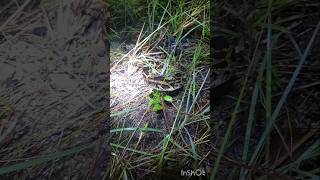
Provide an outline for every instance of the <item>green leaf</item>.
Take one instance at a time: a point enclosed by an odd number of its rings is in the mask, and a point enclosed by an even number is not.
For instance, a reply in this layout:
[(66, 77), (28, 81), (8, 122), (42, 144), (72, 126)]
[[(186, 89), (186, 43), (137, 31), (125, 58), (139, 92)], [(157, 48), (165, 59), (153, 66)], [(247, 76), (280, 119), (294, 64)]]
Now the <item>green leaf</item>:
[(166, 94), (163, 98), (164, 100), (168, 102), (172, 102), (173, 100), (173, 98), (171, 96), (167, 95)]
[(157, 103), (155, 99), (149, 99), (149, 106), (151, 106)]
[(153, 98), (160, 98), (160, 94), (161, 95), (159, 91), (155, 91), (151, 94), (155, 97)]
[(161, 104), (156, 104), (153, 106), (153, 110), (156, 111), (162, 110), (162, 108), (163, 108)]

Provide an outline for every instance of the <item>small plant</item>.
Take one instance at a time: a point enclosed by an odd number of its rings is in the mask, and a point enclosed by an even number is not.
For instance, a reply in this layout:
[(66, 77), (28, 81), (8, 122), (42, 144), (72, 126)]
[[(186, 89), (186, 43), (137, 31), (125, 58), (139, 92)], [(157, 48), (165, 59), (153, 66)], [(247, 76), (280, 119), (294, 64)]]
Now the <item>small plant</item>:
[(153, 91), (150, 96), (149, 99), (149, 106), (151, 106), (153, 111), (157, 112), (158, 111), (163, 110), (164, 106), (164, 102), (172, 102), (173, 100), (174, 99), (170, 96), (169, 95), (165, 95), (159, 91)]

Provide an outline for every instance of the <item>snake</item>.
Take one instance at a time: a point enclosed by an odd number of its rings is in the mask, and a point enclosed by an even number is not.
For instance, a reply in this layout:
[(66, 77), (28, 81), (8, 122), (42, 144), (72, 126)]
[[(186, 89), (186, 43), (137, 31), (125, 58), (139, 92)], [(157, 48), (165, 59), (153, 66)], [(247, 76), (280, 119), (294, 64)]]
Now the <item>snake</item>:
[(183, 78), (179, 73), (172, 75), (174, 76), (167, 77), (162, 75), (158, 75), (152, 72), (152, 68), (148, 67), (143, 67), (142, 70), (142, 74), (144, 78), (149, 84), (153, 85), (155, 90), (157, 90), (161, 92), (173, 92), (178, 90), (182, 88), (183, 86)]
[[(213, 37), (212, 41), (213, 41), (212, 45), (213, 53), (213, 71), (211, 71), (211, 77), (210, 88), (216, 88), (224, 84), (230, 80), (232, 76), (232, 73), (229, 67), (228, 59), (230, 59), (231, 53), (227, 39), (222, 36), (216, 36), (218, 37)], [(182, 73), (176, 73), (170, 76), (160, 75), (159, 71), (163, 68), (165, 62), (157, 61), (153, 61), (153, 68), (149, 67), (143, 67), (143, 76), (148, 83), (153, 85), (155, 90), (163, 92), (171, 92), (176, 91), (182, 88), (186, 82), (184, 77), (183, 77)], [(179, 53), (184, 50), (195, 45), (191, 43), (189, 39), (184, 39), (178, 44), (176, 39), (173, 37), (171, 37), (162, 44), (168, 51), (176, 51), (173, 53)], [(156, 68), (156, 74), (154, 71)]]
[[(184, 80), (185, 80), (181, 72), (176, 71), (172, 73), (161, 74), (160, 72), (164, 67), (167, 63), (160, 61), (152, 61), (154, 62), (150, 62), (153, 66), (154, 67), (147, 66), (146, 68), (146, 66), (142, 68), (143, 76), (148, 83), (154, 86), (154, 89), (163, 92), (174, 92), (179, 90), (185, 85)], [(172, 36), (173, 37), (170, 37), (166, 40), (162, 42), (159, 46), (169, 53), (173, 52), (174, 56), (180, 53), (193, 46), (190, 39), (185, 38), (178, 42), (177, 38)], [(175, 69), (180, 69), (176, 67), (175, 67)], [(159, 50), (161, 49), (160, 47)]]

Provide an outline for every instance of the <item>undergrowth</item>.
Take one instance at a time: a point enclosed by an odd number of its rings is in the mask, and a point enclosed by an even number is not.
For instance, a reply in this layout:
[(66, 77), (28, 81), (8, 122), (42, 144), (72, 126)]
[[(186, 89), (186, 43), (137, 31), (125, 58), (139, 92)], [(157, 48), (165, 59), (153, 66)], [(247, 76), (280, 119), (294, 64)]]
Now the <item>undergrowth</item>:
[[(151, 49), (164, 39), (174, 36), (180, 41), (187, 37), (191, 37), (199, 40), (197, 49), (191, 52), (192, 60), (186, 73), (189, 77), (179, 104), (175, 120), (170, 130), (156, 146), (156, 150), (150, 153), (145, 150), (140, 150), (117, 143), (113, 144), (114, 150), (121, 148), (132, 153), (129, 157), (114, 155), (113, 176), (117, 170), (119, 177), (136, 178), (133, 171), (141, 165), (149, 164), (150, 169), (143, 171), (147, 174), (159, 172), (164, 169), (166, 162), (174, 161), (171, 157), (179, 157), (183, 165), (196, 168), (203, 162), (208, 162), (210, 180), (223, 178), (236, 179), (290, 179), (319, 178), (319, 170), (315, 162), (319, 155), (319, 148), (320, 144), (316, 129), (318, 112), (314, 108), (316, 102), (304, 97), (318, 98), (316, 93), (319, 84), (315, 81), (318, 76), (313, 72), (319, 65), (316, 60), (319, 56), (315, 50), (319, 47), (319, 11), (320, 3), (313, 1), (270, 0), (248, 1), (220, 1), (211, 4), (214, 16), (211, 20), (213, 32), (210, 32), (210, 1), (167, 0), (163, 1), (151, 0), (144, 4), (140, 1), (133, 0), (126, 3), (113, 1), (114, 22), (112, 26), (116, 36), (130, 32), (130, 38), (135, 39), (136, 44), (132, 51), (122, 56), (137, 55), (142, 51)], [(216, 107), (205, 106), (200, 113), (194, 109), (202, 87), (194, 76), (204, 59), (208, 60), (208, 52), (204, 44), (208, 43), (211, 37), (222, 36), (229, 41), (233, 49), (227, 60), (236, 77), (232, 90), (223, 92), (223, 96)], [(222, 121), (225, 126), (216, 130), (222, 133), (216, 142), (211, 141), (205, 149), (212, 151), (207, 156), (202, 156), (199, 144), (206, 144), (211, 138), (213, 129), (220, 126), (217, 122)], [(208, 125), (207, 130), (200, 132), (198, 140), (192, 138), (186, 127), (194, 122), (200, 122)], [(291, 114), (303, 114), (300, 109), (296, 110), (293, 106), (300, 107), (297, 102), (310, 103), (313, 108), (311, 119), (308, 114), (300, 119)], [(218, 117), (212, 116), (209, 121), (208, 110), (217, 111), (224, 100), (229, 102), (227, 112), (217, 112), (223, 115)], [(167, 58), (166, 64), (170, 64), (181, 59), (173, 52), (166, 52)], [(161, 131), (147, 127), (139, 128), (135, 127), (132, 131), (141, 133), (141, 139), (146, 132)], [(301, 133), (301, 129), (308, 129), (302, 133), (302, 138), (296, 138), (296, 134)], [(127, 14), (121, 11), (125, 9), (130, 9)], [(123, 127), (115, 127), (116, 130)], [(304, 67), (309, 70), (303, 71)]]
[[(231, 41), (238, 52), (234, 52), (234, 58), (230, 60), (234, 67), (244, 65), (236, 61), (242, 60), (246, 66), (240, 87), (240, 91), (235, 93), (237, 97), (236, 102), (220, 145), (217, 158), (211, 172), (210, 179), (223, 178), (223, 172), (232, 170), (228, 177), (234, 179), (290, 179), (294, 178), (301, 179), (308, 178), (319, 179), (319, 170), (314, 162), (319, 156), (319, 143), (316, 119), (298, 118), (291, 116), (290, 113), (298, 113), (288, 103), (297, 103), (300, 99), (294, 91), (297, 84), (314, 82), (316, 78), (312, 78), (312, 72), (308, 72), (311, 76), (301, 79), (301, 73), (307, 64), (313, 64), (318, 67), (315, 49), (319, 48), (319, 28), (320, 24), (319, 13), (314, 11), (320, 4), (311, 1), (269, 0), (261, 0), (259, 1), (243, 1), (239, 2), (229, 1), (218, 2), (214, 8), (216, 12), (213, 20), (215, 28), (213, 34), (217, 36), (223, 36)], [(294, 66), (290, 70), (290, 76), (284, 76), (279, 69), (281, 64), (286, 67)], [(306, 121), (310, 132), (304, 132), (302, 139), (295, 136), (304, 130)], [(230, 154), (231, 146), (240, 150), (240, 154)], [(229, 154), (237, 163), (226, 160)], [(304, 94), (309, 90), (302, 88), (299, 93)], [(236, 135), (240, 144), (236, 144), (233, 140)], [(240, 133), (244, 135), (239, 137), (238, 127), (241, 127)], [(236, 122), (241, 119), (246, 121), (240, 124)], [(318, 87), (310, 86), (312, 90)], [(295, 107), (299, 104), (291, 104)], [(314, 114), (318, 110), (312, 110)], [(244, 116), (241, 112), (247, 112)], [(307, 28), (309, 33), (305, 34)], [(225, 161), (227, 165), (221, 163)], [(289, 130), (290, 135), (286, 134)], [(312, 96), (317, 97), (314, 93)]]
[[(201, 82), (195, 79), (201, 75), (198, 73), (200, 65), (209, 64), (208, 57), (209, 53), (208, 44), (210, 36), (209, 5), (209, 1), (193, 1), (181, 0), (177, 1), (169, 0), (162, 1), (154, 0), (143, 3), (141, 1), (126, 1), (127, 3), (115, 1), (111, 2), (113, 9), (111, 14), (114, 15), (112, 27), (115, 39), (121, 39), (121, 34), (126, 36), (129, 39), (134, 39), (135, 46), (127, 53), (123, 53), (120, 60), (132, 61), (136, 58), (144, 62), (145, 54), (152, 53), (152, 49), (165, 40), (174, 37), (175, 37), (178, 44), (186, 38), (197, 40), (198, 46), (192, 51), (186, 53), (176, 54), (176, 49), (174, 48), (169, 51), (162, 49), (166, 55), (164, 63), (167, 67), (172, 67), (165, 74), (170, 72), (174, 65), (187, 58), (191, 58), (190, 64), (186, 64), (188, 72), (182, 72), (188, 77), (180, 96), (172, 98), (170, 95), (154, 96), (150, 100), (149, 104), (151, 108), (142, 115), (141, 120), (151, 111), (156, 110), (166, 111), (166, 103), (177, 104), (171, 126), (166, 122), (166, 130), (150, 128), (148, 124), (136, 124), (136, 127), (126, 127), (122, 125), (112, 127), (113, 131), (122, 133), (120, 134), (111, 134), (114, 140), (112, 144), (113, 154), (113, 160), (110, 172), (111, 177), (134, 179), (138, 179), (144, 175), (152, 177), (152, 174), (157, 174), (161, 177), (171, 177), (167, 174), (175, 168), (185, 168), (189, 167), (198, 168), (204, 168), (203, 161), (205, 155), (203, 149), (203, 147), (209, 136), (210, 128), (207, 121), (209, 121), (208, 106), (201, 107), (200, 112), (198, 103), (201, 98), (204, 83), (209, 81), (208, 72)], [(160, 139), (155, 136), (152, 140), (155, 145), (151, 147), (143, 145), (144, 140), (148, 135), (155, 132), (162, 132), (163, 134)], [(125, 9), (131, 9), (132, 14), (126, 14), (122, 12)], [(138, 139), (134, 141), (135, 134), (140, 134)], [(125, 24), (117, 24), (117, 22), (125, 22)], [(125, 19), (135, 19), (129, 22)], [(114, 68), (120, 63), (114, 63)], [(114, 120), (121, 119), (120, 115)], [(127, 7), (119, 9), (120, 6)], [(125, 21), (121, 21), (117, 18), (119, 18)], [(127, 107), (123, 111), (127, 111)]]

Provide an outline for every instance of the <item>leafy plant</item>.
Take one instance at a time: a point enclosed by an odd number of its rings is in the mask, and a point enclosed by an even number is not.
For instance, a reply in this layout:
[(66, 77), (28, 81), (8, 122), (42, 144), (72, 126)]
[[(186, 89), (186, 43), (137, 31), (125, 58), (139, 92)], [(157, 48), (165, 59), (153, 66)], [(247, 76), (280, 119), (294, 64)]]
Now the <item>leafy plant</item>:
[(153, 111), (158, 111), (163, 110), (164, 104), (164, 102), (172, 102), (173, 100), (173, 98), (171, 96), (167, 95), (165, 95), (159, 91), (155, 91), (151, 93), (149, 100), (149, 106), (151, 106)]

